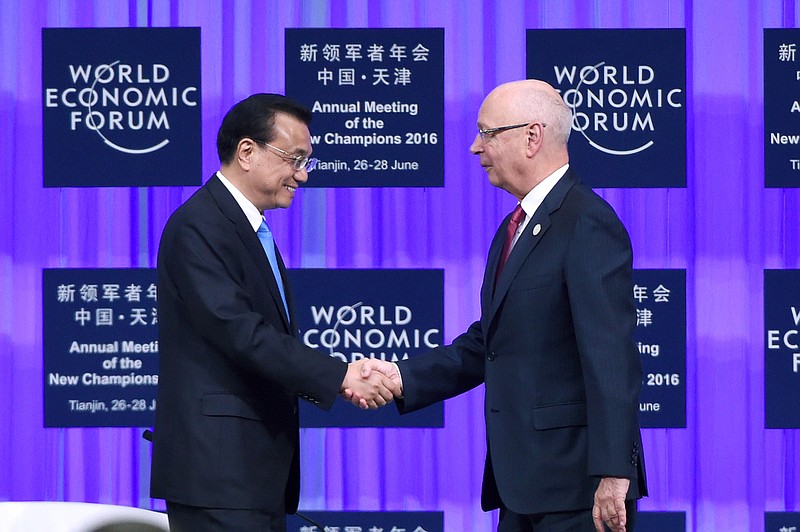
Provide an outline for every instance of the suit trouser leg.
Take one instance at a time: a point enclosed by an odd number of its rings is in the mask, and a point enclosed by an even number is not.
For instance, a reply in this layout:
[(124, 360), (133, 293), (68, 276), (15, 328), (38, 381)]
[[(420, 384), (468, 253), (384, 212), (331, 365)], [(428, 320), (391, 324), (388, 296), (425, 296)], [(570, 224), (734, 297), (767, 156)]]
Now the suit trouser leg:
[[(517, 514), (505, 508), (501, 508), (499, 521), (497, 532), (595, 532), (591, 509), (568, 512), (561, 512), (542, 514)], [(637, 500), (628, 500), (626, 504), (626, 532), (633, 532), (636, 520), (637, 511)]]
[(208, 508), (188, 506), (167, 501), (167, 512), (171, 532), (285, 532), (286, 528), (285, 514), (272, 514), (258, 510), (243, 510)]

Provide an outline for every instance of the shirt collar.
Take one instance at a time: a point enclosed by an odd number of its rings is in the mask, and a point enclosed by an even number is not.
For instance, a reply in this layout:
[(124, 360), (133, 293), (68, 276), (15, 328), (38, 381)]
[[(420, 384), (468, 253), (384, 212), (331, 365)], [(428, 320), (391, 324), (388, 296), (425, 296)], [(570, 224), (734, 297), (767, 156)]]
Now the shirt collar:
[(234, 198), (247, 218), (255, 233), (256, 232), (264, 219), (263, 214), (241, 193), (219, 170), (215, 173), (222, 183), (228, 190)]
[(524, 197), (520, 203), (526, 214), (525, 223), (530, 219), (542, 203), (547, 195), (555, 186), (558, 182), (565, 174), (569, 167), (568, 163), (553, 172), (538, 184)]

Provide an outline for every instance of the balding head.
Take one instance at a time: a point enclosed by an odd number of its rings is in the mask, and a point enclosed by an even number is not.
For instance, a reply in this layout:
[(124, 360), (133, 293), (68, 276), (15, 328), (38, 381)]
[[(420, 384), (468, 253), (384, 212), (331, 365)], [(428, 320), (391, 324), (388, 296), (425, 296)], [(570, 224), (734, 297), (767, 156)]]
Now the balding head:
[(543, 81), (530, 79), (511, 82), (503, 84), (491, 91), (484, 101), (484, 105), (496, 105), (499, 110), (505, 114), (510, 123), (519, 123), (529, 121), (539, 121), (545, 124), (548, 130), (548, 140), (566, 147), (571, 129), (571, 112), (558, 92), (550, 85)]
[(478, 126), (480, 130), (489, 132), (477, 135), (470, 149), (472, 153), (480, 156), (481, 162), (489, 177), (490, 183), (509, 192), (519, 199), (523, 198), (530, 190), (553, 172), (568, 162), (567, 142), (570, 134), (572, 115), (560, 95), (547, 83), (537, 80), (521, 80), (500, 85), (489, 93), (482, 104), (478, 116)]

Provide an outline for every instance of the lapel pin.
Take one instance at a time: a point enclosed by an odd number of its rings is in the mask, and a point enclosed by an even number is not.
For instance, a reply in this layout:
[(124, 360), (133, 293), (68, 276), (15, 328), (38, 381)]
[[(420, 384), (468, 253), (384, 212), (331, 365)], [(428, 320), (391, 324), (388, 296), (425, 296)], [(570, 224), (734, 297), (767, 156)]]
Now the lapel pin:
[(533, 230), (532, 232), (534, 236), (537, 236), (541, 231), (541, 224), (537, 223), (533, 228)]

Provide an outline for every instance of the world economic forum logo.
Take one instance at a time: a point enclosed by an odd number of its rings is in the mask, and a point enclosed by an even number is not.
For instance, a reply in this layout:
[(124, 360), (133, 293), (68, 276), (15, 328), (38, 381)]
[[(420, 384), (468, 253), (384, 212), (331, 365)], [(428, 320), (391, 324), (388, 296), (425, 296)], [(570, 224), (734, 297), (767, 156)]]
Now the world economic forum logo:
[(580, 69), (576, 80), (576, 67), (554, 67), (555, 75), (560, 84), (566, 81), (571, 84), (577, 81), (572, 89), (562, 90), (562, 97), (573, 112), (572, 128), (583, 136), (591, 146), (600, 151), (612, 155), (624, 156), (637, 154), (653, 146), (655, 140), (638, 141), (632, 136), (633, 142), (630, 148), (616, 148), (603, 143), (628, 139), (620, 132), (654, 132), (653, 110), (668, 107), (679, 109), (683, 107), (683, 88), (649, 88), (655, 79), (655, 70), (649, 65), (640, 65), (630, 70), (625, 64), (620, 68), (601, 62)]
[(303, 342), (314, 349), (325, 349), (331, 357), (338, 358), (346, 362), (355, 362), (363, 358), (378, 358), (395, 362), (409, 358), (409, 350), (419, 351), (432, 349), (439, 346), (440, 328), (419, 329), (412, 326), (413, 312), (409, 306), (397, 305), (392, 308), (365, 305), (361, 301), (352, 305), (334, 306), (312, 305), (310, 309), (314, 325), (303, 332)]
[(545, 80), (557, 89), (572, 113), (571, 159), (585, 180), (595, 187), (652, 187), (685, 186), (686, 164), (685, 77), (685, 30), (528, 30), (528, 77)]
[(99, 29), (43, 29), (43, 92), (45, 175), (45, 186), (140, 186), (200, 184), (200, 81), (199, 28), (103, 28)]

